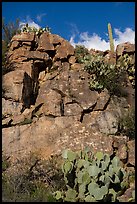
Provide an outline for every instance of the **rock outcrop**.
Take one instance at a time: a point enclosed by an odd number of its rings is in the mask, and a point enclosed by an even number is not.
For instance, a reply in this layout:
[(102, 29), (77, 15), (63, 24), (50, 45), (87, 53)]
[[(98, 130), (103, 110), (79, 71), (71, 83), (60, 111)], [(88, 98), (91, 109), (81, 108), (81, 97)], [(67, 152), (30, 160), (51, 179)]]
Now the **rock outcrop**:
[[(3, 152), (14, 160), (20, 159), (35, 151), (42, 158), (47, 158), (52, 155), (61, 153), (62, 150), (67, 148), (80, 149), (86, 146), (90, 146), (93, 151), (102, 151), (111, 154), (114, 150), (113, 146), (114, 140), (118, 142), (122, 141), (122, 148), (124, 153), (119, 150), (118, 154), (121, 155), (121, 159), (125, 158), (128, 153), (129, 164), (134, 165), (134, 160), (135, 152), (131, 147), (131, 143), (126, 136), (115, 136), (119, 130), (119, 118), (128, 111), (129, 105), (128, 101), (123, 97), (119, 97), (115, 96), (111, 97), (106, 89), (100, 93), (89, 90), (89, 85), (90, 75), (84, 69), (82, 64), (77, 63), (74, 53), (75, 49), (69, 42), (57, 35), (44, 32), (39, 38), (33, 33), (22, 33), (13, 37), (11, 41), (9, 51), (7, 57), (7, 67), (12, 67), (13, 70), (3, 76), (3, 83), (4, 95), (2, 101), (3, 126), (2, 133), (2, 146)], [(135, 50), (128, 48), (123, 48), (124, 44), (121, 48), (117, 48), (116, 56), (113, 56), (112, 62), (120, 55), (124, 52), (131, 52), (135, 53)], [(123, 146), (128, 146), (125, 151)], [(130, 153), (126, 152), (131, 149)], [(109, 53), (104, 53), (104, 56)]]

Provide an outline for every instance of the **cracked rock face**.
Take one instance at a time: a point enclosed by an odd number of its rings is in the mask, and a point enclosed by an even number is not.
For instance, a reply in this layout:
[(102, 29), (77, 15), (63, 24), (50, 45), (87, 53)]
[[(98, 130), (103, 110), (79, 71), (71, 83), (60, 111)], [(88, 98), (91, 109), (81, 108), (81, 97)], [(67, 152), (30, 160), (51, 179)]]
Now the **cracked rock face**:
[[(126, 112), (129, 105), (125, 98), (111, 97), (106, 89), (100, 93), (89, 90), (89, 85), (90, 75), (83, 69), (83, 65), (77, 63), (74, 54), (74, 49), (69, 43), (69, 42), (57, 35), (51, 34), (45, 32), (38, 38), (33, 34), (24, 33), (20, 35), (17, 35), (12, 38), (8, 54), (8, 59), (7, 66), (13, 66), (14, 70), (4, 75), (3, 80), (3, 87), (5, 91), (2, 101), (3, 126), (2, 133), (2, 147), (5, 154), (15, 159), (12, 160), (20, 159), (33, 152), (37, 152), (41, 157), (46, 159), (53, 154), (59, 154), (63, 149), (70, 148), (75, 150), (90, 146), (93, 151), (102, 151), (111, 154), (113, 153), (113, 144), (115, 135), (118, 130), (118, 120), (121, 115)], [(127, 153), (124, 146), (128, 140), (125, 137), (121, 152), (117, 153), (122, 156), (120, 157), (125, 159)], [(134, 161), (132, 157), (134, 153), (133, 150), (129, 154), (130, 164), (134, 166)], [(131, 142), (128, 145), (131, 150)], [(119, 140), (120, 137), (115, 140)]]

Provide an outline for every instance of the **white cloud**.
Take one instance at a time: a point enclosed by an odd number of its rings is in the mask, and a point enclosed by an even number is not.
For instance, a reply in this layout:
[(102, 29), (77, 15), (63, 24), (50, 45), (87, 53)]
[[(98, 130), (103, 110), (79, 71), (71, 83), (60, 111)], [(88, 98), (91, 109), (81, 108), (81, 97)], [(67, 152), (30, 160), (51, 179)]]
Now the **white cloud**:
[[(84, 32), (79, 35), (79, 39), (77, 43), (75, 41), (75, 37), (73, 34), (70, 39), (70, 43), (75, 47), (75, 45), (80, 44), (78, 45), (83, 45), (87, 48), (90, 49), (92, 48), (96, 50), (100, 50), (104, 51), (110, 49), (109, 41), (105, 41), (107, 40), (101, 38), (100, 36), (95, 33), (94, 33), (91, 35), (90, 36), (88, 32)], [(126, 42), (135, 43), (135, 31), (130, 28), (126, 28), (124, 32), (122, 32), (118, 29), (114, 29), (114, 32), (116, 36), (116, 38), (114, 38), (114, 41), (115, 49), (118, 44)]]
[(19, 28), (22, 29), (28, 22), (28, 26), (31, 27), (35, 27), (37, 29), (41, 28), (40, 27), (40, 25), (39, 25), (32, 20), (28, 15), (26, 18), (26, 20), (20, 21), (19, 24)]
[(124, 32), (123, 33), (118, 29), (114, 29), (115, 34), (118, 36), (115, 40), (115, 44), (120, 44), (122, 42), (127, 42), (127, 41), (131, 43), (135, 43), (135, 31), (134, 31), (130, 28), (126, 28)]
[(36, 18), (38, 22), (41, 22), (43, 17), (48, 14), (44, 13), (43, 13), (38, 15), (37, 14)]

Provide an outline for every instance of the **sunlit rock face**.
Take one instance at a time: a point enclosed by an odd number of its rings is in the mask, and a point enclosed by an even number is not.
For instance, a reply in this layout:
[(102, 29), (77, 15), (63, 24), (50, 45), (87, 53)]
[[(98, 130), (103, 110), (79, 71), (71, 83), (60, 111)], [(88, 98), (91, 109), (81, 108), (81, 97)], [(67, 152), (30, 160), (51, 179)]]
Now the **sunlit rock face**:
[[(16, 35), (12, 38), (7, 56), (7, 66), (14, 69), (3, 76), (3, 85), (4, 93), (2, 101), (2, 123), (3, 127), (2, 132), (2, 149), (4, 153), (15, 160), (23, 158), (33, 152), (38, 154), (42, 158), (46, 159), (55, 154), (60, 154), (63, 149), (69, 148), (75, 150), (90, 146), (93, 151), (101, 151), (113, 154), (113, 148), (114, 138), (118, 145), (118, 149), (122, 147), (123, 151), (118, 153), (122, 158), (127, 157), (123, 146), (128, 145), (129, 157), (130, 163), (134, 165), (134, 153), (131, 142), (128, 142), (128, 138), (123, 136), (115, 137), (114, 135), (118, 132), (119, 126), (119, 119), (123, 114), (127, 112), (129, 106), (134, 103), (134, 99), (131, 94), (128, 101), (123, 97), (111, 97), (107, 89), (103, 90), (100, 94), (96, 91), (91, 91), (89, 87), (90, 76), (83, 68), (83, 64), (77, 63), (75, 56), (75, 49), (68, 41), (57, 35), (44, 32), (39, 38), (33, 33), (23, 33)], [(129, 53), (134, 56), (135, 51), (133, 45), (129, 44), (118, 45), (115, 55), (111, 55), (108, 51), (102, 53), (107, 62), (114, 63), (124, 53)], [(134, 92), (130, 86), (129, 93)], [(91, 55), (100, 51), (92, 51)]]

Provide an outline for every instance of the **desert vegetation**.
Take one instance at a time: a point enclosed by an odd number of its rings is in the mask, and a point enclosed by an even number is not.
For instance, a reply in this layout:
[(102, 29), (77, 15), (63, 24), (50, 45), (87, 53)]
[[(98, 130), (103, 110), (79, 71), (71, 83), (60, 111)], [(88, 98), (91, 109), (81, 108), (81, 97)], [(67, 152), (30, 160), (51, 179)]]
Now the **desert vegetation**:
[[(125, 202), (123, 196), (135, 180), (135, 176), (134, 171), (128, 172), (126, 164), (122, 162), (114, 151), (111, 155), (100, 152), (93, 153), (91, 149), (88, 147), (78, 151), (73, 151), (66, 149), (59, 155), (55, 155), (46, 160), (39, 159), (37, 155), (28, 155), (29, 159), (24, 161), (20, 161), (19, 165), (23, 168), (23, 163), (25, 163), (25, 169), (19, 169), (17, 174), (10, 174), (10, 171), (13, 167), (10, 160), (11, 158), (3, 154), (2, 157), (2, 201), (5, 202)], [(105, 61), (105, 56), (100, 52), (95, 52), (95, 54), (91, 54), (88, 49), (78, 44), (75, 49), (75, 54), (76, 62), (83, 65), (83, 70), (89, 74), (89, 86), (90, 90), (100, 93), (105, 89), (107, 89), (110, 97), (116, 96), (119, 97), (126, 97), (127, 93), (124, 89), (129, 82), (133, 89), (135, 89), (135, 68), (133, 60), (131, 56), (127, 54), (120, 56), (116, 63), (112, 63)], [(7, 69), (6, 64), (6, 54), (8, 51), (10, 40), (16, 34), (22, 32), (34, 32), (39, 37), (44, 32), (52, 32), (49, 27), (37, 29), (29, 27), (27, 23), (20, 31), (18, 26), (19, 20), (17, 20), (16, 24), (11, 23), (6, 25), (3, 19), (2, 26), (3, 31), (2, 50), (2, 74), (4, 75), (13, 70), (13, 66)], [(122, 135), (127, 136), (130, 141), (135, 139), (135, 107), (129, 107), (127, 112), (119, 118), (119, 130), (116, 134), (117, 136)], [(110, 36), (110, 44), (111, 52), (114, 52), (112, 33), (110, 25), (108, 25)], [(131, 194), (126, 201), (131, 202), (135, 202), (135, 191), (133, 187)], [(33, 122), (32, 118), (28, 118), (16, 125), (25, 125), (30, 124)], [(129, 165), (128, 167), (134, 168), (134, 165)], [(70, 101), (69, 105), (76, 101)], [(1, 119), (5, 119), (3, 114)]]
[[(62, 152), (62, 155), (54, 156), (48, 160), (40, 162), (40, 161), (37, 157), (31, 156), (30, 161), (29, 167), (24, 173), (14, 176), (8, 176), (6, 172), (10, 166), (10, 162), (8, 162), (8, 158), (3, 156), (2, 165), (2, 198), (3, 202), (9, 201), (12, 202), (122, 202), (121, 197), (129, 187), (130, 183), (135, 179), (135, 175), (128, 173), (117, 156), (113, 155), (104, 154), (101, 152), (96, 152), (94, 155), (88, 147), (82, 150), (75, 152), (67, 149)], [(128, 198), (128, 201), (131, 202), (135, 201), (135, 192), (136, 191), (132, 190), (132, 196)]]

